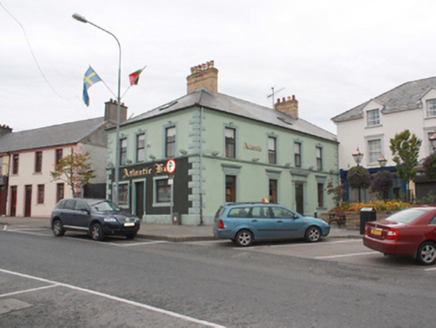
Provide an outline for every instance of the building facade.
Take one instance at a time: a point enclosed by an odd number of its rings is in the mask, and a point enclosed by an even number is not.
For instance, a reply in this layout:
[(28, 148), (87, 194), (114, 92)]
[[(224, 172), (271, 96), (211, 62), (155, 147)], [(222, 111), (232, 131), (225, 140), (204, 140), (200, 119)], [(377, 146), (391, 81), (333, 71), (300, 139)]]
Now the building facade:
[[(339, 115), (332, 118), (333, 122), (337, 125), (337, 134), (339, 142), (339, 165), (341, 169), (342, 182), (346, 182), (346, 175), (349, 169), (357, 164), (353, 160), (352, 154), (356, 152), (357, 147), (364, 155), (363, 160), (361, 164), (373, 173), (381, 169), (378, 161), (382, 156), (388, 161), (385, 170), (389, 170), (395, 174), (396, 170), (390, 149), (390, 139), (407, 129), (422, 140), (419, 156), (420, 161), (433, 152), (429, 139), (436, 131), (436, 77), (434, 77), (405, 83)], [(396, 178), (394, 188), (390, 196), (399, 196), (402, 192), (405, 196), (406, 185)], [(356, 191), (349, 191), (354, 199)], [(422, 176), (418, 179), (422, 181)]]
[[(73, 192), (65, 181), (53, 181), (50, 172), (55, 170), (55, 165), (65, 156), (74, 153), (90, 153), (92, 166), (95, 171), (96, 177), (90, 181), (95, 187), (84, 189), (80, 196), (88, 197), (105, 198), (106, 184), (107, 128), (114, 124), (112, 117), (116, 117), (117, 105), (111, 101), (106, 103), (105, 116), (97, 118), (30, 130), (15, 132), (10, 131), (0, 136), (0, 151), (2, 163), (2, 177), (8, 182), (0, 187), (1, 191), (0, 196), (5, 197), (2, 206), (3, 214), (10, 216), (39, 217), (49, 217), (59, 199), (73, 197)], [(123, 106), (124, 120), (127, 108)]]
[[(326, 211), (334, 205), (325, 190), (328, 180), (332, 179), (336, 185), (338, 178), (338, 144), (334, 135), (298, 117), (298, 102), (294, 97), (278, 101), (274, 109), (264, 107), (233, 97), (218, 93), (218, 70), (211, 62), (190, 69), (192, 74), (187, 78), (187, 95), (131, 119), (122, 124), (120, 130), (120, 140), (119, 205), (128, 209), (148, 222), (168, 223), (176, 219), (183, 224), (211, 223), (220, 205), (230, 202), (243, 202), (258, 201), (265, 198), (292, 208), (303, 214)], [(112, 195), (114, 186), (115, 140), (115, 129), (109, 129), (107, 196)], [(171, 178), (164, 166), (170, 158), (176, 161), (176, 169)], [(172, 210), (174, 217), (168, 216)]]

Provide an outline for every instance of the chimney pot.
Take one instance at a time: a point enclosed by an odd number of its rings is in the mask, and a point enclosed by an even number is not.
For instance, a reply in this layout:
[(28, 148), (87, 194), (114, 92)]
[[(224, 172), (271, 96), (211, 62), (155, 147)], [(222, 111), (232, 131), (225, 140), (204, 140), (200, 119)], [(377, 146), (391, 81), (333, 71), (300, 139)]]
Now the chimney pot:
[(277, 103), (280, 103), (280, 98), (278, 98), (277, 101)]
[(290, 95), (289, 97), (288, 95), (287, 100), (290, 101), (291, 99)]
[(292, 95), (292, 100), (295, 100), (295, 95)]

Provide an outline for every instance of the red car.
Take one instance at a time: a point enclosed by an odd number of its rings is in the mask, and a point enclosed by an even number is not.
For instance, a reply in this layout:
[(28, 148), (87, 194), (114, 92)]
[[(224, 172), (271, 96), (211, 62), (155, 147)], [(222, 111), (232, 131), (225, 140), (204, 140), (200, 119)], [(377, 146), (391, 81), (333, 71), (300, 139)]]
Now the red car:
[(419, 261), (422, 265), (430, 265), (436, 263), (436, 207), (430, 207), (423, 206), (409, 208), (396, 213), (385, 219), (378, 221), (370, 221), (366, 223), (366, 230), (363, 239), (363, 244), (367, 247), (383, 253), (387, 255), (402, 255), (411, 256)]

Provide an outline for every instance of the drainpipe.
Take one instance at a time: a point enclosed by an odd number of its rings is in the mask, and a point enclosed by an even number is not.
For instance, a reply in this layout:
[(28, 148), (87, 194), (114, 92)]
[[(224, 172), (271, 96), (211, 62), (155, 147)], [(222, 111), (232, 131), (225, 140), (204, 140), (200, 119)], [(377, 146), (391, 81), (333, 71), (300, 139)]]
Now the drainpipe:
[(200, 221), (199, 225), (203, 225), (204, 224), (203, 219), (203, 214), (202, 203), (203, 205), (202, 196), (202, 157), (203, 159), (202, 150), (202, 141), (203, 115), (203, 107), (201, 107), (200, 112), (200, 133), (199, 137), (200, 147), (200, 155), (199, 159), (200, 173), (200, 185), (199, 183), (200, 189), (199, 197), (200, 203)]

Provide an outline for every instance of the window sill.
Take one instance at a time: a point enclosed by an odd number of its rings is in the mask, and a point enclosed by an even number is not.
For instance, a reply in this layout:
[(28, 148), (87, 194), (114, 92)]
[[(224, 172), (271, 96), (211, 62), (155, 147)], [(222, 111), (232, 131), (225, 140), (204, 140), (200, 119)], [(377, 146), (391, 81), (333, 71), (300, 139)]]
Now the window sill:
[(365, 129), (369, 129), (381, 127), (384, 125), (381, 124), (377, 124), (379, 125), (372, 125), (368, 126), (368, 124), (365, 128)]

